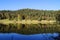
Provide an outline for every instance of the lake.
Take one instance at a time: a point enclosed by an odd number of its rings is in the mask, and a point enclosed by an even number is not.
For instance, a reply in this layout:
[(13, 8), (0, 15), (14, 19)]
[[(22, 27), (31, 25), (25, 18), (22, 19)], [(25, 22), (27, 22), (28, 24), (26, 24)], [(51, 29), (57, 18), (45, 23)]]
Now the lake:
[(59, 33), (48, 33), (38, 34), (26, 35), (14, 33), (0, 33), (0, 40), (53, 40), (57, 39), (58, 40), (59, 36)]
[[(55, 23), (54, 25), (43, 25), (42, 27), (42, 24), (35, 24), (27, 25), (29, 24), (24, 25), (26, 24), (22, 24), (16, 25), (18, 24), (14, 25), (16, 24), (13, 25), (13, 24), (6, 25), (0, 24), (0, 40), (60, 40), (60, 34), (55, 32), (59, 32), (60, 32), (59, 29), (60, 29), (60, 25), (59, 27), (56, 27)], [(18, 28), (19, 28), (19, 29), (18, 30)], [(12, 33), (13, 32), (15, 33)], [(28, 34), (30, 35), (27, 35)]]

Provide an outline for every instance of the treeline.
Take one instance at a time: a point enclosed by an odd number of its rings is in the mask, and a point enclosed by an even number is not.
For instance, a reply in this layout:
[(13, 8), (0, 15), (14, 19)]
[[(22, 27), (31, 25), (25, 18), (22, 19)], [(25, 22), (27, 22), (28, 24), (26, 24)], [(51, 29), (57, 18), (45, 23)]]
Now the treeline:
[(13, 19), (17, 20), (15, 19), (24, 20), (22, 19), (28, 20), (26, 19), (35, 20), (55, 20), (57, 16), (59, 20), (60, 19), (59, 16), (56, 15), (60, 15), (60, 10), (56, 11), (50, 10), (40, 10), (28, 9), (22, 9), (20, 10), (14, 11), (10, 11), (6, 10), (0, 11), (0, 20), (3, 19), (15, 20)]

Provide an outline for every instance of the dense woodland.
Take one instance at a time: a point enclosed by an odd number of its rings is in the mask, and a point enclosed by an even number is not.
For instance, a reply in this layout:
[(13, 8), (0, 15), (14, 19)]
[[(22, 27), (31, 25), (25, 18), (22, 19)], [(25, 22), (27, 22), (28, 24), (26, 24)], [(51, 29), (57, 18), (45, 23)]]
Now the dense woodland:
[(24, 20), (22, 19), (27, 20), (27, 19), (34, 20), (53, 20), (57, 19), (59, 21), (60, 20), (59, 15), (60, 17), (60, 10), (56, 11), (50, 10), (41, 10), (29, 9), (20, 9), (22, 10), (12, 11), (8, 10), (4, 10), (0, 11), (0, 20), (5, 19), (14, 20), (15, 19)]
[(0, 11), (0, 20), (8, 19), (11, 20), (17, 20), (15, 21), (22, 20), (39, 20), (37, 21), (46, 20), (56, 20), (56, 23), (54, 24), (29, 24), (31, 25), (25, 24), (11, 24), (7, 25), (3, 24), (0, 23), (0, 32), (7, 33), (5, 32), (11, 33), (11, 32), (25, 34), (29, 34), (42, 33), (48, 33), (59, 32), (60, 34), (60, 10), (42, 10), (28, 9), (19, 9), (21, 10), (12, 11), (8, 10), (4, 10)]

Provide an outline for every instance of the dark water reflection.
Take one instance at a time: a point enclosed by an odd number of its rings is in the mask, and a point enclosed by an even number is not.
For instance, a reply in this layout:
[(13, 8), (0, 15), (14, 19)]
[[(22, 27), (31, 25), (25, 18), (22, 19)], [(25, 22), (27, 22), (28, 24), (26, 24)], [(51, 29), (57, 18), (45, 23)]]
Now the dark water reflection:
[(60, 27), (54, 24), (55, 25), (50, 25), (49, 23), (48, 25), (42, 24), (44, 25), (40, 24), (7, 24), (9, 25), (4, 24), (0, 24), (0, 33), (14, 33), (27, 34), (32, 34), (45, 33), (49, 33), (60, 32)]
[(59, 38), (60, 38), (58, 33), (47, 33), (45, 34), (46, 33), (40, 34), (29, 35), (25, 35), (13, 33), (4, 33), (6, 34), (0, 33), (0, 40), (60, 40)]

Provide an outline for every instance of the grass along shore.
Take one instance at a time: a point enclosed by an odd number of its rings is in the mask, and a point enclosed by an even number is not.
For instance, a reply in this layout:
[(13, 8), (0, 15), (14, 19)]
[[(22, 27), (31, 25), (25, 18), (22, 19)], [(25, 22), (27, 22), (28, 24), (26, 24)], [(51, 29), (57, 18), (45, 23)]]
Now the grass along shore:
[(39, 24), (37, 23), (46, 24), (52, 24), (56, 23), (56, 20), (40, 20), (42, 21), (34, 20), (21, 20), (15, 21), (17, 20), (13, 20), (3, 19), (5, 20), (0, 20), (0, 23), (5, 24), (9, 24), (10, 23), (15, 24), (16, 23), (27, 24)]

